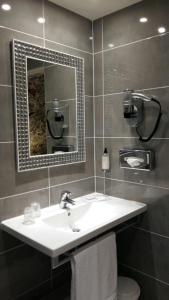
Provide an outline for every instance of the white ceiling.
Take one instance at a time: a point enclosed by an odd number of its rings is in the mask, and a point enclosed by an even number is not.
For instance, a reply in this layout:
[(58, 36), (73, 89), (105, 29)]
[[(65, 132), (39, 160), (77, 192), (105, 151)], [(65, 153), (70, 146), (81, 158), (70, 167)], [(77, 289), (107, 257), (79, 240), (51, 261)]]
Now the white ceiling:
[(77, 13), (89, 19), (94, 20), (98, 18), (106, 15), (124, 8), (139, 2), (143, 0), (48, 0), (67, 9)]

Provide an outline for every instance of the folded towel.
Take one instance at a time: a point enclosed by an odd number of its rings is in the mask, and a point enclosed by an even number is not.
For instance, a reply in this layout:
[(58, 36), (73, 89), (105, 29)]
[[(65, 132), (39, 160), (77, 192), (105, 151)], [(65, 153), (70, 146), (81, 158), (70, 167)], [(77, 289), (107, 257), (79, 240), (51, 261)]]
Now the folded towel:
[(84, 247), (73, 255), (71, 262), (72, 272), (71, 300), (117, 300), (117, 267), (116, 244), (116, 240), (115, 235), (116, 234), (112, 233)]

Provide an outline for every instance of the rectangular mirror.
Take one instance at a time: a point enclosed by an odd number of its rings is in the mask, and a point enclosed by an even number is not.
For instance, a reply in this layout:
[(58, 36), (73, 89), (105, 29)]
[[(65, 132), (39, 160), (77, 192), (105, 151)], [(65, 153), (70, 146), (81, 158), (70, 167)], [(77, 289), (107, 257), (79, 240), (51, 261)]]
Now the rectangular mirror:
[(59, 52), (14, 40), (13, 43), (14, 69), (15, 105), (16, 103), (16, 126), (18, 171), (31, 170), (51, 166), (81, 162), (85, 161), (84, 123), (84, 85), (83, 81), (84, 65), (83, 59)]
[(46, 62), (42, 60), (38, 60), (30, 58), (27, 58), (27, 73), (29, 114), (30, 153), (30, 156), (47, 154), (77, 151), (76, 136), (76, 87), (75, 68)]

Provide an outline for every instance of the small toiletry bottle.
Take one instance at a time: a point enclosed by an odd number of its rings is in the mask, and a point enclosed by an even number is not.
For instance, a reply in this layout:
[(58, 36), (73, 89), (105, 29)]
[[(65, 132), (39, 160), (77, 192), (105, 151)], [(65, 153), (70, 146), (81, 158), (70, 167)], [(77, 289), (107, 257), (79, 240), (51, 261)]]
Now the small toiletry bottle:
[(108, 171), (110, 167), (109, 153), (108, 152), (106, 147), (104, 150), (104, 152), (102, 156), (102, 170), (104, 171)]

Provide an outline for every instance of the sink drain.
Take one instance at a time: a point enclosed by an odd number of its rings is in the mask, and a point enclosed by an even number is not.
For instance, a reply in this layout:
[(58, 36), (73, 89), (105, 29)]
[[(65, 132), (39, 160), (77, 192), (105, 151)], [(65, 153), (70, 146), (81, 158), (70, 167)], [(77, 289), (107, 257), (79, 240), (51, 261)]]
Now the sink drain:
[(78, 228), (72, 228), (72, 231), (75, 232), (80, 232), (80, 229)]

